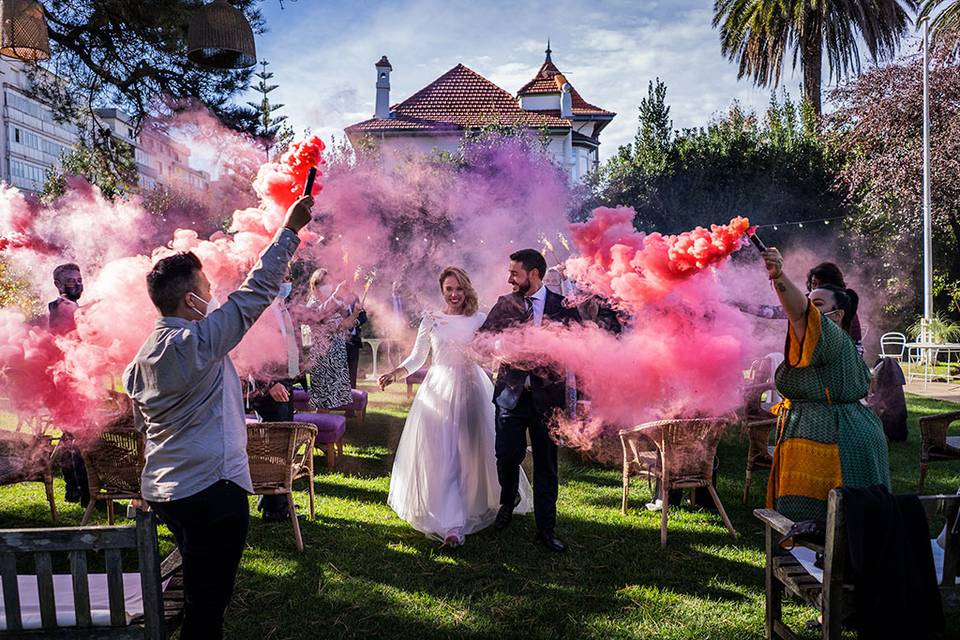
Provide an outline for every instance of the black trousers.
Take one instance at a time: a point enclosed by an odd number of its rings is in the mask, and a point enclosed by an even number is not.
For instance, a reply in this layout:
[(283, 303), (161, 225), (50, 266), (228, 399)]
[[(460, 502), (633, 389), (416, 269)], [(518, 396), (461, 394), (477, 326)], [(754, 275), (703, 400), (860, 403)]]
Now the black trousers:
[(354, 342), (349, 337), (346, 343), (347, 361), (348, 365), (351, 388), (356, 390), (357, 386), (358, 370), (360, 353), (362, 342), (358, 341)]
[(86, 508), (89, 501), (89, 490), (88, 479), (84, 461), (72, 435), (64, 433), (59, 446), (60, 464), (65, 483), (65, 489), (68, 501), (72, 498)]
[[(294, 415), (294, 406), (292, 396), (292, 384), (284, 383), (291, 398), (286, 402), (279, 402), (266, 394), (251, 401), (251, 406), (265, 422), (292, 422)], [(265, 495), (259, 497), (258, 506), (262, 510), (265, 517), (271, 516), (275, 518), (289, 518), (289, 503), (286, 495)]]
[(222, 638), (224, 613), (232, 595), (238, 566), (244, 550), (249, 521), (249, 510), (246, 490), (229, 481), (221, 480), (200, 492), (186, 498), (165, 502), (148, 502), (173, 534), (182, 557), (185, 604), (183, 622), (180, 636), (181, 640), (217, 640)]
[(533, 454), (534, 470), (533, 484), (535, 519), (538, 531), (553, 531), (556, 524), (556, 505), (558, 494), (558, 447), (550, 437), (547, 422), (547, 412), (536, 408), (531, 392), (527, 389), (521, 395), (516, 407), (510, 410), (496, 406), (496, 434), (495, 449), (499, 482), (501, 487), (500, 505), (513, 507), (518, 492), (520, 467), (526, 455), (528, 430)]

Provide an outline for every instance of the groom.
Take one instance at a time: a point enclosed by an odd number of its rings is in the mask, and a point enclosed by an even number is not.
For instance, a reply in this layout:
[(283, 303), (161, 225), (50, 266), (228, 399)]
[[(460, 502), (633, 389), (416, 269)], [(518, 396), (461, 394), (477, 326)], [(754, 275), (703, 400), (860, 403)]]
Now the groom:
[[(557, 447), (549, 435), (548, 422), (555, 411), (565, 406), (565, 385), (563, 376), (541, 369), (528, 371), (505, 365), (500, 366), (494, 391), (494, 402), (496, 406), (496, 440), (495, 445), (499, 483), (501, 487), (500, 508), (494, 525), (498, 530), (510, 525), (514, 509), (519, 501), (519, 472), (527, 447), (527, 433), (529, 429), (534, 463), (534, 505), (538, 541), (554, 552), (565, 552), (565, 545), (555, 534), (558, 479)], [(523, 249), (510, 255), (508, 283), (513, 287), (513, 293), (499, 297), (479, 331), (497, 333), (511, 327), (526, 325), (538, 327), (550, 322), (580, 321), (577, 311), (563, 307), (563, 297), (548, 290), (541, 282), (547, 269), (544, 257), (535, 249)]]

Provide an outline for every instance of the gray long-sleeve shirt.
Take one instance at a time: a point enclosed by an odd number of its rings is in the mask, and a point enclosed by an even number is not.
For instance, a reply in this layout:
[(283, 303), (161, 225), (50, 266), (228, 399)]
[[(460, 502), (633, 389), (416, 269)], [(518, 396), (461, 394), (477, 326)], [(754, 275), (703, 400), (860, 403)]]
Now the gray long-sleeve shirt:
[(229, 296), (224, 305), (199, 321), (164, 316), (158, 319), (152, 332), (124, 373), (124, 384), (133, 402), (135, 423), (146, 433), (145, 463), (141, 479), (141, 492), (147, 500), (162, 502), (181, 499), (200, 492), (220, 480), (230, 480), (252, 493), (252, 487), (246, 450), (246, 426), (240, 381), (228, 354), (277, 295), (288, 264), (299, 243), (297, 234), (284, 228), (265, 251), (240, 288)]

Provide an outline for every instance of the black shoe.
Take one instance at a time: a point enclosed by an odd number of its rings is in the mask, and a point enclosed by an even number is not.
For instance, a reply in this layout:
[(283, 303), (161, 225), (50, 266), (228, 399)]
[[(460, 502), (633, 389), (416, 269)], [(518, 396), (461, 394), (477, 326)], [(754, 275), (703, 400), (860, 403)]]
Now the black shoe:
[(557, 553), (561, 553), (566, 551), (566, 545), (561, 540), (557, 538), (552, 530), (544, 530), (537, 533), (536, 540), (546, 546), (550, 550)]
[(513, 509), (506, 506), (501, 506), (496, 517), (494, 524), (494, 528), (497, 530), (503, 530), (511, 523), (512, 519)]
[(264, 511), (262, 517), (264, 523), (290, 522), (290, 517), (289, 513), (284, 513)]

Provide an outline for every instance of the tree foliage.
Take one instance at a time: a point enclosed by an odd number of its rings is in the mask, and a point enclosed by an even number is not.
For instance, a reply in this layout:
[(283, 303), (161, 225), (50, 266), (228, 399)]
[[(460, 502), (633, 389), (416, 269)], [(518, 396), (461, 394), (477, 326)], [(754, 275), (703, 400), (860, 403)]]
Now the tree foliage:
[[(871, 255), (885, 257), (876, 268), (877, 284), (891, 291), (889, 313), (902, 317), (916, 312), (921, 290), (922, 220), (922, 61), (916, 54), (896, 63), (871, 70), (832, 93), (838, 107), (827, 123), (849, 159), (841, 174), (858, 212), (854, 220), (861, 244)], [(956, 52), (957, 35), (939, 40), (930, 57), (930, 158), (934, 266), (939, 285), (938, 305), (949, 305), (951, 293), (960, 286), (960, 115), (960, 57)]]
[(99, 188), (103, 195), (109, 199), (124, 195), (137, 189), (139, 178), (132, 145), (112, 135), (109, 129), (96, 127), (89, 133), (83, 132), (79, 143), (61, 159), (60, 163), (47, 169), (45, 182), (41, 191), (41, 197), (47, 201), (55, 199), (63, 195), (67, 188), (67, 181), (72, 176), (80, 177)]
[(773, 98), (762, 120), (734, 105), (728, 113), (706, 127), (671, 131), (665, 85), (658, 80), (649, 84), (648, 95), (640, 105), (637, 132), (633, 143), (622, 146), (594, 177), (592, 204), (626, 204), (637, 210), (637, 226), (671, 233), (736, 215), (746, 215), (757, 225), (843, 216), (846, 211), (842, 195), (834, 191), (838, 153), (815, 133), (813, 112), (795, 104), (789, 97)]
[[(66, 82), (42, 73), (33, 73), (37, 97), (53, 105), (62, 118), (71, 119), (96, 107), (113, 106), (123, 109), (139, 123), (147, 115), (179, 108), (167, 98), (197, 100), (228, 122), (241, 122), (243, 117), (229, 100), (247, 87), (252, 70), (218, 70), (199, 66), (187, 60), (185, 40), (192, 11), (203, 4), (203, 0), (165, 0), (161, 2), (132, 2), (125, 0), (43, 0), (49, 31), (51, 58), (44, 66)], [(256, 7), (260, 0), (233, 0), (232, 5), (244, 11), (257, 34), (263, 31), (262, 17)]]
[(910, 11), (917, 8), (917, 0), (715, 0), (713, 25), (720, 27), (721, 51), (728, 59), (739, 61), (739, 77), (750, 76), (759, 86), (775, 86), (779, 83), (786, 55), (792, 54), (794, 68), (799, 60), (803, 75), (804, 99), (809, 101), (818, 115), (821, 111), (821, 79), (823, 58), (825, 54), (832, 78), (840, 79), (860, 71), (860, 44), (864, 45), (873, 61), (892, 58), (910, 22)]

